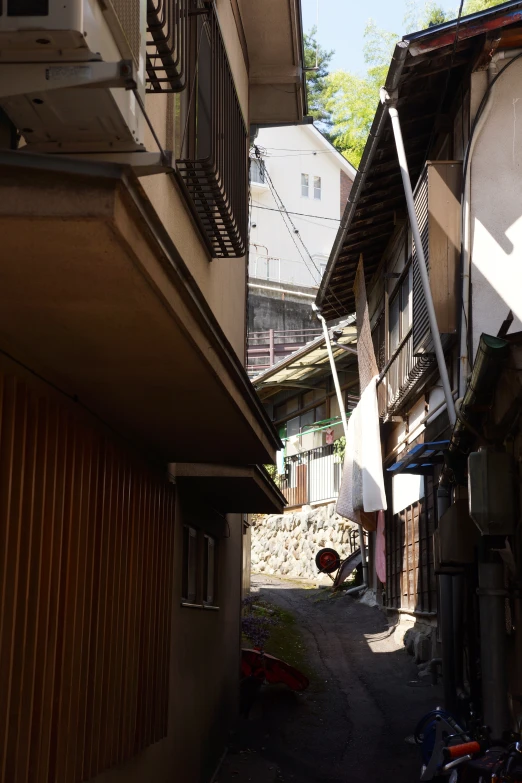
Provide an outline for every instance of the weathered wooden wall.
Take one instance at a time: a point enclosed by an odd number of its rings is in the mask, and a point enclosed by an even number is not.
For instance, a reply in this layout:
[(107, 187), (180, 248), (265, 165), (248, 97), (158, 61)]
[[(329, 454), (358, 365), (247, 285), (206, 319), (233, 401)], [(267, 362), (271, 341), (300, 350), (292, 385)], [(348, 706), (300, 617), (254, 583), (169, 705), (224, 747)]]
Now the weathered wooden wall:
[(174, 525), (174, 488), (142, 463), (100, 427), (92, 426), (72, 411), (35, 392), (15, 377), (0, 376), (0, 780), (15, 783), (80, 782), (130, 757), (167, 734)]
[(433, 481), (432, 477), (425, 479), (425, 497), (397, 514), (388, 513), (386, 524), (386, 546), (387, 568), (386, 603), (389, 608), (402, 609), (419, 612), (435, 612), (437, 608), (437, 588), (434, 570), (433, 547), (433, 535), (435, 528), (435, 511)]

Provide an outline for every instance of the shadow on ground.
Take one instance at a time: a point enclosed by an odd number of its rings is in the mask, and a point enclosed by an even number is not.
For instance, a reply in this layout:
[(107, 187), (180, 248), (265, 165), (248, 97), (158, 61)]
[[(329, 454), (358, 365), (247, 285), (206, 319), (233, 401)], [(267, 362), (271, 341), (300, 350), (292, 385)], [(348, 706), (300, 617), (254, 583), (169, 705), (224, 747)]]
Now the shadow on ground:
[(305, 589), (291, 582), (267, 576), (255, 576), (253, 580), (253, 591), (259, 591), (262, 597), (292, 612), (304, 638), (309, 668), (313, 673), (311, 686), (304, 694), (296, 694), (281, 686), (263, 687), (247, 719), (242, 721), (231, 747), (231, 753), (218, 779), (222, 783), (234, 780), (267, 783), (278, 780), (293, 783), (369, 783), (390, 779), (394, 783), (412, 783), (419, 780), (420, 759), (417, 748), (407, 741), (420, 717), (440, 702), (439, 689), (417, 679), (417, 668), (404, 649), (398, 647), (384, 614), (377, 608), (364, 605), (345, 595), (327, 599), (325, 590)]

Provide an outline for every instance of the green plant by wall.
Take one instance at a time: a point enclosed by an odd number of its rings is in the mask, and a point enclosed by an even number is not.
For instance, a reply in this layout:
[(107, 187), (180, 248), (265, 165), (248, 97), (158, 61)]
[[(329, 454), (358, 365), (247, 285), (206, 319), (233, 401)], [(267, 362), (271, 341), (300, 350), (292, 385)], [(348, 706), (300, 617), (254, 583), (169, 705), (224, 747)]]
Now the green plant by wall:
[(345, 436), (341, 436), (341, 437), (334, 441), (334, 458), (336, 462), (343, 464), (345, 455), (346, 445), (346, 440)]

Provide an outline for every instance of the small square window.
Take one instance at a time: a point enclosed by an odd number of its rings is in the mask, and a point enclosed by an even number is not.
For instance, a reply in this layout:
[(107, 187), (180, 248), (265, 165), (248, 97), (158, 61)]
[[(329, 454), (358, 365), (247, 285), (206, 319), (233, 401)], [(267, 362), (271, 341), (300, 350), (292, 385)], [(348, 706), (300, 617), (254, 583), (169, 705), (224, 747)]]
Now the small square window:
[(205, 604), (211, 605), (215, 605), (215, 593), (216, 569), (215, 565), (216, 553), (216, 544), (215, 539), (207, 535), (204, 536), (205, 545), (204, 581), (204, 591), (203, 595)]
[(302, 197), (309, 198), (309, 175), (307, 174), (301, 174), (301, 193)]
[(314, 177), (314, 199), (317, 200), (321, 200), (321, 177), (315, 176)]
[(183, 529), (183, 556), (182, 579), (182, 600), (188, 603), (195, 603), (196, 597), (197, 575), (197, 531), (193, 528), (186, 526)]

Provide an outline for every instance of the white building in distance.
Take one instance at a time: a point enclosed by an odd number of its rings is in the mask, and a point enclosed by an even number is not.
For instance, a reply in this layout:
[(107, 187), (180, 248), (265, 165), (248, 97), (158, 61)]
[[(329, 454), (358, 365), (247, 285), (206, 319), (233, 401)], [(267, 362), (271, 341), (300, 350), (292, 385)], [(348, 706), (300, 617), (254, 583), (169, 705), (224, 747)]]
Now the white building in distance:
[(249, 310), (248, 314), (249, 352), (248, 362), (250, 374), (255, 375), (318, 334), (318, 323), (313, 317), (311, 306), (325, 268), (356, 173), (354, 168), (313, 125), (262, 128), (255, 139), (250, 170), (251, 203), (250, 212), (249, 283)]

